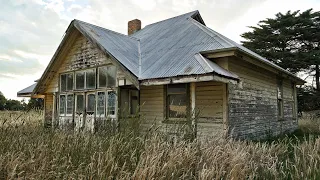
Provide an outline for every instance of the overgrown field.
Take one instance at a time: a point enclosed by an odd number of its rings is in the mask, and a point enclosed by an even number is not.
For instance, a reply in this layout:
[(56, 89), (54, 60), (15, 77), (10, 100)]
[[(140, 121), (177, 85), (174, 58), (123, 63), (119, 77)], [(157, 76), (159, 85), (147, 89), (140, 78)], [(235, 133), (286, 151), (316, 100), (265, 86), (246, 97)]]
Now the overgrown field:
[[(30, 112), (26, 114), (7, 112), (0, 112), (0, 179), (93, 179), (320, 179), (320, 139), (316, 135), (299, 138), (291, 137), (286, 137), (270, 142), (241, 142), (228, 139), (223, 140), (218, 137), (201, 142), (194, 141), (190, 142), (181, 140), (177, 141), (171, 141), (164, 135), (151, 132), (147, 135), (136, 136), (131, 133), (120, 133), (112, 136), (106, 133), (96, 134), (90, 134), (55, 132), (41, 128), (41, 121), (43, 116), (42, 112)], [(318, 133), (319, 125), (316, 120), (304, 119), (304, 130)], [(312, 130), (307, 127), (311, 123)]]

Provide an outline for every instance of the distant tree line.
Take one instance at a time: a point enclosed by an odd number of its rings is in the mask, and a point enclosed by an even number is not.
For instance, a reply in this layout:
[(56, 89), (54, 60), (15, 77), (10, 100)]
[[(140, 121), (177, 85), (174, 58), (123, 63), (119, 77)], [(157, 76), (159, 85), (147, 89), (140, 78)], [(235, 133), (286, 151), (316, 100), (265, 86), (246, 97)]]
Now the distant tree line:
[(307, 74), (306, 78), (312, 77), (311, 85), (307, 85), (298, 87), (298, 108), (300, 112), (303, 111), (316, 110), (320, 109), (320, 11), (314, 11), (310, 9), (303, 12), (297, 11), (292, 12), (290, 11), (284, 14), (278, 12), (274, 18), (268, 18), (259, 22), (256, 26), (250, 26), (251, 31), (243, 33), (241, 36), (245, 39), (242, 43), (246, 47), (270, 60), (276, 64), (293, 73), (303, 72)]
[(6, 98), (0, 90), (0, 111), (3, 110), (18, 111), (34, 109), (34, 108), (39, 109), (43, 109), (43, 99), (37, 98), (31, 98), (27, 104), (24, 100), (20, 101), (11, 99), (6, 99)]

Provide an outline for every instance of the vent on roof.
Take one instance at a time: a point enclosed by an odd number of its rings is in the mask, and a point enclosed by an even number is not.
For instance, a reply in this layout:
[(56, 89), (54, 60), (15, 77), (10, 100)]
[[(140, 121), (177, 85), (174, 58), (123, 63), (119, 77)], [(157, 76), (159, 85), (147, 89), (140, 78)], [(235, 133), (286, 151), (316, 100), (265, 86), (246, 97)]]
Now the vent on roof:
[(195, 20), (204, 25), (205, 25), (205, 24), (199, 12), (195, 13), (194, 15), (190, 16)]

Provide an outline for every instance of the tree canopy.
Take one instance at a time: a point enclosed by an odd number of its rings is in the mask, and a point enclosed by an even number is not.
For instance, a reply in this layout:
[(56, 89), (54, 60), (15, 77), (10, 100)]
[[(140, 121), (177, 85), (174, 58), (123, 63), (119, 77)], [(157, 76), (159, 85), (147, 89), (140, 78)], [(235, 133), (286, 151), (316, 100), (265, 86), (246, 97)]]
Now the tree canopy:
[(303, 12), (297, 11), (292, 12), (290, 11), (284, 14), (280, 13), (276, 14), (275, 18), (268, 18), (259, 22), (256, 26), (250, 26), (252, 31), (244, 33), (241, 36), (246, 40), (242, 41), (244, 46), (254, 51), (293, 73), (296, 73), (302, 71), (306, 72), (313, 76), (316, 85), (315, 88), (320, 92), (320, 75), (319, 71), (320, 59), (320, 11), (314, 12), (310, 9)]
[(36, 108), (39, 109), (43, 109), (43, 99), (31, 98), (28, 103), (24, 103), (26, 102), (24, 100), (20, 101), (11, 99), (6, 99), (6, 98), (0, 90), (0, 110), (10, 110), (14, 111), (23, 110), (27, 110)]

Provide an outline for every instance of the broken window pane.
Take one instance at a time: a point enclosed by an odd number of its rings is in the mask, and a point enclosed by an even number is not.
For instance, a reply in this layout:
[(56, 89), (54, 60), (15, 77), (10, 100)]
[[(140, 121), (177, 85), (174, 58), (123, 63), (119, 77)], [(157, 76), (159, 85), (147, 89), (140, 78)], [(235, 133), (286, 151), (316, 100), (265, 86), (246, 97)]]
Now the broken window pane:
[(87, 104), (87, 113), (91, 115), (92, 114), (94, 113), (95, 109), (95, 94), (90, 94), (86, 97), (88, 97)]
[(107, 72), (108, 76), (107, 81), (107, 86), (110, 87), (115, 87), (116, 83), (116, 67), (114, 66), (108, 66), (108, 70)]
[(106, 87), (107, 83), (107, 68), (106, 66), (104, 67), (99, 67), (99, 82), (98, 87)]
[(76, 114), (80, 115), (83, 114), (84, 110), (84, 95), (76, 95)]
[(73, 90), (73, 73), (68, 73), (70, 74), (66, 74), (67, 84), (66, 90)]
[(171, 94), (173, 95), (169, 95), (169, 117), (178, 118), (184, 118), (186, 117), (187, 101), (186, 94)]
[(68, 95), (67, 98), (67, 105), (66, 114), (73, 114), (73, 103), (74, 103), (73, 99), (73, 95)]
[(67, 82), (66, 78), (66, 74), (64, 74), (60, 76), (60, 91), (63, 91), (61, 92), (66, 91), (66, 86)]
[(97, 116), (104, 116), (105, 110), (105, 93), (103, 92), (98, 92), (97, 107)]
[(66, 95), (60, 95), (59, 106), (59, 113), (62, 117), (63, 116), (65, 115), (66, 101)]
[(85, 72), (76, 72), (76, 89), (84, 89), (84, 82), (85, 78), (84, 80), (85, 74)]
[(116, 93), (114, 91), (110, 91), (109, 93), (108, 91), (108, 115), (115, 115), (116, 107)]
[(86, 73), (86, 88), (88, 89), (92, 89), (96, 87), (96, 76), (95, 69), (89, 69), (91, 70), (87, 70)]

